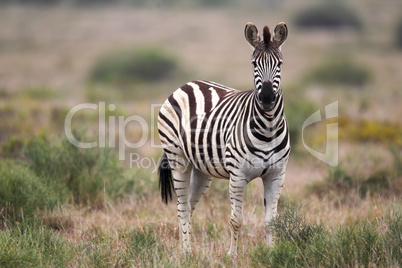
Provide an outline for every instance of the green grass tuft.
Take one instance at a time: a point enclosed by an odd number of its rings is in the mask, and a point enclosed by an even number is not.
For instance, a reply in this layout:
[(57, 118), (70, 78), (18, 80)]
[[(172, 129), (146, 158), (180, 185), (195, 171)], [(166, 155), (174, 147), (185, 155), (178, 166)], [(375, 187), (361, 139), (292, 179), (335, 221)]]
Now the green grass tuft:
[[(373, 222), (363, 221), (358, 224), (349, 226), (341, 226), (337, 228), (328, 229), (321, 225), (311, 224), (305, 221), (298, 208), (289, 208), (271, 222), (278, 240), (271, 249), (264, 246), (256, 247), (252, 253), (255, 266), (278, 267), (358, 267), (378, 266), (385, 267), (401, 265), (402, 255), (402, 243), (401, 239), (402, 235), (402, 219), (400, 213), (397, 211), (396, 215)], [(386, 228), (381, 231), (380, 226)]]
[(141, 228), (136, 230), (132, 232), (127, 235), (129, 242), (128, 240), (128, 245), (132, 251), (133, 255), (137, 256), (141, 256), (145, 253), (149, 253), (153, 251), (157, 246), (160, 242), (155, 235), (155, 230), (151, 230), (153, 229), (146, 227), (148, 228)]
[(0, 267), (67, 267), (69, 262), (72, 258), (71, 244), (51, 230), (46, 229), (45, 227), (40, 225), (40, 223), (31, 221), (24, 221), (6, 230), (2, 230), (0, 233)]

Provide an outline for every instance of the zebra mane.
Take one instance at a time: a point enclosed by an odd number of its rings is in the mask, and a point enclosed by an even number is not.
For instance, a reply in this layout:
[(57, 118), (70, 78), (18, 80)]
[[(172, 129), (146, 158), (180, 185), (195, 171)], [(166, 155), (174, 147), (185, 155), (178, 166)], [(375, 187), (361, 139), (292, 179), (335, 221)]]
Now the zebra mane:
[(265, 26), (263, 29), (263, 40), (266, 47), (268, 48), (271, 42), (271, 34), (268, 26)]

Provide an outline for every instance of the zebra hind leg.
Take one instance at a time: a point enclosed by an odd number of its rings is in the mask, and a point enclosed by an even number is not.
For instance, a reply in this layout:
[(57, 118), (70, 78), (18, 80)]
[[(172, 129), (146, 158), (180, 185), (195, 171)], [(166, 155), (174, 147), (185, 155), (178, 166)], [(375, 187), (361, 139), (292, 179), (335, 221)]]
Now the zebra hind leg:
[(200, 199), (205, 193), (209, 188), (212, 181), (212, 178), (194, 167), (193, 167), (191, 176), (190, 197), (191, 210), (191, 214), (193, 214), (194, 210)]
[(182, 242), (182, 248), (185, 253), (191, 253), (191, 208), (189, 200), (189, 192), (190, 188), (191, 176), (192, 165), (188, 162), (182, 167), (185, 167), (179, 170), (176, 169), (172, 171), (174, 180), (174, 185), (175, 191), (177, 195), (177, 202), (179, 223), (181, 232)]

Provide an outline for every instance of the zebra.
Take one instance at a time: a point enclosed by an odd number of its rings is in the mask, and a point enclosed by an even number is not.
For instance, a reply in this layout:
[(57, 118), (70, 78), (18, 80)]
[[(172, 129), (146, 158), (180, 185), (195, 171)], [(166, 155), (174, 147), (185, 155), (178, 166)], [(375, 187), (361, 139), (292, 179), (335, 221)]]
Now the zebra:
[(243, 198), (246, 184), (258, 177), (262, 178), (264, 189), (265, 224), (266, 242), (269, 247), (272, 243), (272, 232), (269, 226), (270, 220), (277, 215), (277, 205), (284, 182), (285, 173), (290, 151), (288, 127), (284, 113), (284, 105), (281, 84), (281, 71), (282, 61), (281, 46), (287, 38), (288, 29), (285, 23), (281, 22), (275, 27), (272, 39), (268, 26), (263, 27), (262, 39), (255, 24), (248, 22), (245, 27), (245, 38), (254, 49), (251, 59), (254, 78), (254, 89), (247, 91), (240, 91), (209, 81), (191, 81), (178, 89), (163, 103), (158, 116), (158, 129), (163, 151), (159, 167), (159, 183), (162, 200), (167, 204), (172, 198), (172, 191), (176, 191), (179, 222), (182, 242), (182, 250), (187, 253), (191, 252), (191, 217), (198, 202), (210, 186), (213, 177), (229, 180), (229, 191), (231, 210), (229, 225), (231, 233), (231, 241), (229, 255), (236, 256), (238, 235), (242, 225)]

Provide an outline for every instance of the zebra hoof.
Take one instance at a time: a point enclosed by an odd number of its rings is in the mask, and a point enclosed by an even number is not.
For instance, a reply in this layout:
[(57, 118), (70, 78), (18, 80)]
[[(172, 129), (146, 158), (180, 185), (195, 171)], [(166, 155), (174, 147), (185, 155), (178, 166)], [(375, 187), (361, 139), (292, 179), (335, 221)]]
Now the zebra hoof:
[(238, 256), (237, 252), (233, 252), (229, 251), (228, 254), (232, 259), (236, 259)]
[(185, 248), (187, 249), (183, 249), (182, 253), (185, 255), (191, 255), (192, 253), (192, 249), (190, 248)]

